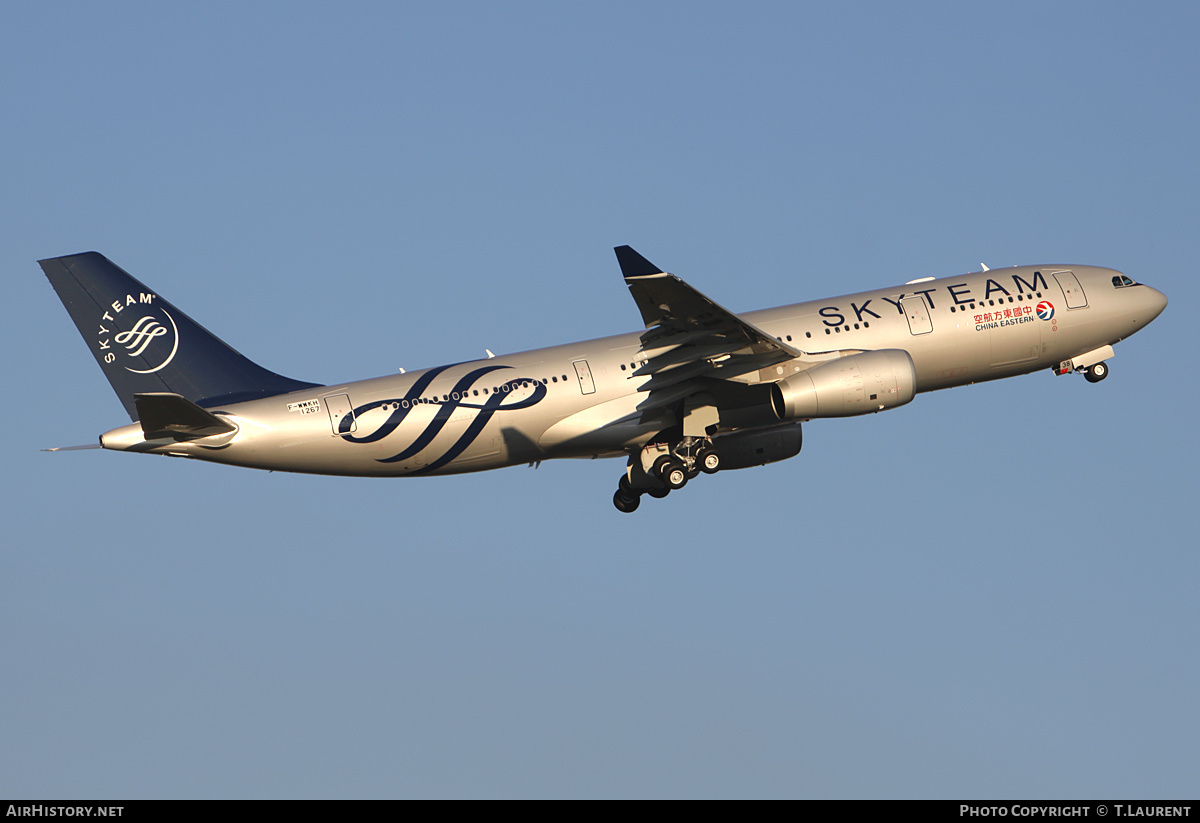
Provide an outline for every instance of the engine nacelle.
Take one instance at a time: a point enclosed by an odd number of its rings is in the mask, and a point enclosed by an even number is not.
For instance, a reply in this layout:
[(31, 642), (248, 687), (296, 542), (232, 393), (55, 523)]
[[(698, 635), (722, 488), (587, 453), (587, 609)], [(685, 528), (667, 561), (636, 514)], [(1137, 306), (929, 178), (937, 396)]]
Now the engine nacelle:
[(797, 456), (802, 446), (801, 423), (790, 423), (763, 429), (740, 431), (715, 438), (714, 444), (721, 457), (721, 470), (746, 468), (763, 465)]
[(899, 349), (883, 349), (842, 357), (796, 374), (772, 385), (772, 404), (774, 412), (783, 420), (852, 416), (875, 412), (907, 404), (914, 398), (916, 389), (915, 367), (909, 352)]

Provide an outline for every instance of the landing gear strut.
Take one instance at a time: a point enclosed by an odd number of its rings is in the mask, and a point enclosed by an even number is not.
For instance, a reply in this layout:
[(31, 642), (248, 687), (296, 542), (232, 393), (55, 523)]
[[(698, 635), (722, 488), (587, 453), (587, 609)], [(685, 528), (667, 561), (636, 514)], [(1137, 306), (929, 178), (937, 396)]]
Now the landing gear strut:
[(618, 490), (614, 495), (614, 506), (624, 514), (637, 510), (642, 493), (658, 499), (666, 497), (671, 491), (682, 489), (688, 481), (702, 473), (713, 474), (721, 469), (721, 456), (709, 437), (685, 437), (673, 444), (662, 442), (648, 444), (638, 453), (631, 455), (626, 474), (621, 477)]

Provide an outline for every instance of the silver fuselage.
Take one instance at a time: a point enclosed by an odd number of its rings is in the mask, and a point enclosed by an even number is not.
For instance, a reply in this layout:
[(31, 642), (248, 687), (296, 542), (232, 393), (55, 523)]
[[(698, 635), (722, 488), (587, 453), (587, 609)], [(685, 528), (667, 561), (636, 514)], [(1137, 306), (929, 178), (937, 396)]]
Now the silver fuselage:
[[(646, 358), (636, 332), (349, 383), (330, 385), (211, 409), (237, 423), (236, 433), (187, 442), (145, 439), (138, 423), (106, 432), (101, 441), (105, 448), (167, 454), (260, 469), (356, 476), (417, 476), (477, 471), (548, 459), (622, 456), (654, 437), (662, 422), (644, 422), (639, 410), (648, 393), (639, 389), (649, 378), (635, 373)], [(1016, 267), (914, 282), (901, 286), (751, 312), (739, 316), (806, 354), (805, 358), (741, 378), (744, 383), (768, 383), (847, 352), (903, 348), (914, 363), (918, 393), (1049, 369), (1127, 338), (1153, 320), (1166, 306), (1166, 296), (1145, 285), (1115, 286), (1120, 273), (1108, 268), (1050, 265)]]

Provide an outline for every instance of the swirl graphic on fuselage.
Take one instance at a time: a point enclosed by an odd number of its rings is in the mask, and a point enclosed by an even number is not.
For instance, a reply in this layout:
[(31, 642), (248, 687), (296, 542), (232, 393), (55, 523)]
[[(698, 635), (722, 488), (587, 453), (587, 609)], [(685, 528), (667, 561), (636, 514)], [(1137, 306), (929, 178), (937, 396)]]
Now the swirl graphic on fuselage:
[[(385, 406), (392, 407), (389, 416), (371, 433), (363, 435), (341, 434), (343, 440), (353, 443), (375, 443), (393, 433), (418, 405), (436, 405), (438, 409), (434, 417), (408, 447), (391, 457), (377, 458), (380, 463), (395, 463), (410, 459), (427, 447), (443, 430), (458, 409), (479, 411), (462, 434), (444, 454), (411, 473), (420, 474), (432, 472), (451, 462), (474, 442), (497, 411), (511, 411), (529, 408), (540, 402), (547, 394), (546, 386), (532, 378), (515, 378), (502, 383), (480, 403), (467, 401), (469, 393), (479, 379), (495, 371), (513, 368), (505, 365), (489, 365), (472, 371), (458, 380), (445, 400), (423, 398), (422, 394), (437, 377), (452, 367), (446, 366), (430, 370), (421, 376), (402, 398), (374, 401), (354, 408), (351, 413), (356, 420), (364, 413)], [(512, 390), (523, 385), (532, 386), (531, 395), (512, 401)], [(339, 424), (339, 431), (348, 423), (348, 415)]]

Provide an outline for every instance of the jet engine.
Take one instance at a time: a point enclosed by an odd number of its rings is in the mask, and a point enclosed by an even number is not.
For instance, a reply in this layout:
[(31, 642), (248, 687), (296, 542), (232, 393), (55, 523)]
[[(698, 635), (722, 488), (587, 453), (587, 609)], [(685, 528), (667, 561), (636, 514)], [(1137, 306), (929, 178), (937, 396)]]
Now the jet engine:
[(842, 357), (801, 372), (772, 385), (771, 400), (774, 412), (782, 420), (852, 416), (880, 411), (908, 404), (915, 397), (916, 381), (914, 364), (908, 352), (901, 349), (881, 349)]
[(721, 457), (721, 470), (746, 468), (763, 465), (794, 457), (800, 452), (802, 444), (801, 423), (787, 423), (766, 429), (748, 430), (720, 436), (714, 439), (714, 445)]

